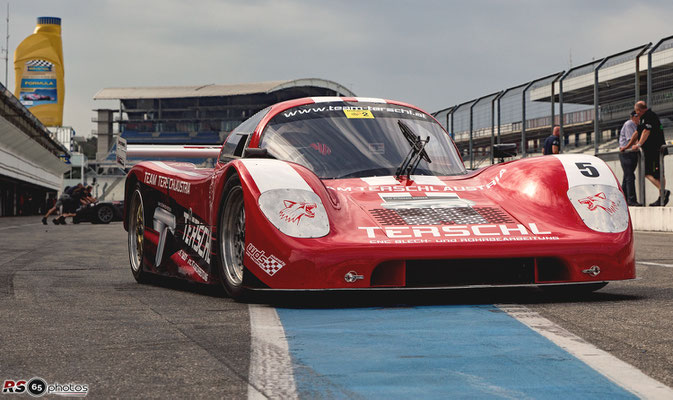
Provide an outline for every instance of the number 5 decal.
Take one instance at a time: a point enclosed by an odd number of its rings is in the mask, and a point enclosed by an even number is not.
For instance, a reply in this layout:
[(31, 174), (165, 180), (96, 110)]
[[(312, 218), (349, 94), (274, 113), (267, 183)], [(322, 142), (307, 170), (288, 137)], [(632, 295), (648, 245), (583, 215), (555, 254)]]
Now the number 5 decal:
[(575, 164), (580, 171), (581, 174), (587, 177), (594, 178), (599, 177), (599, 173), (597, 169), (593, 166), (592, 166), (590, 162), (578, 162), (580, 163), (575, 163)]

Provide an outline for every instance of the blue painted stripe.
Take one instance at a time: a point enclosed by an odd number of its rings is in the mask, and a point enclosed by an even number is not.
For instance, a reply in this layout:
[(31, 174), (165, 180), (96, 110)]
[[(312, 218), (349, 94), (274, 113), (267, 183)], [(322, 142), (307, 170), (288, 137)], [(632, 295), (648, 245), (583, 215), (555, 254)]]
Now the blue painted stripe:
[(545, 338), (493, 306), (426, 306), (407, 308), (317, 309), (277, 309), (287, 336), (294, 367), (297, 390), (302, 398), (383, 398), (387, 399), (432, 398), (471, 398), (552, 399), (565, 398), (618, 399), (635, 397)]

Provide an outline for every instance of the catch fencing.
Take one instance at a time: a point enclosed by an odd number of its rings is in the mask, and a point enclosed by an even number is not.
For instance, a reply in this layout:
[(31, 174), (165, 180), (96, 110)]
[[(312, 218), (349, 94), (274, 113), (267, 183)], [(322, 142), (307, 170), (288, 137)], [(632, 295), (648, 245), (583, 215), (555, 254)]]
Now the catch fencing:
[[(660, 117), (668, 144), (673, 138), (673, 35), (654, 43), (648, 43), (574, 67), (538, 78), (443, 109), (433, 114), (454, 139), (469, 169), (494, 163), (493, 144), (514, 143), (521, 158), (541, 154), (544, 141), (552, 132), (554, 126), (559, 126), (561, 131), (561, 152), (601, 154), (617, 151), (619, 131), (638, 100), (644, 100)], [(656, 198), (655, 189), (645, 186), (640, 176), (637, 192), (643, 192), (641, 197)], [(610, 165), (615, 172), (621, 171), (618, 161), (612, 160)]]

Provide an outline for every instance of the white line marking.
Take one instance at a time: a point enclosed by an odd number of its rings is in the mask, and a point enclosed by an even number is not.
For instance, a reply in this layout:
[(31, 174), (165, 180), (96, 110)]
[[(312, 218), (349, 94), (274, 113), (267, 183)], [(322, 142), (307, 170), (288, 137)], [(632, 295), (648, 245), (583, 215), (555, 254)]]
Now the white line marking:
[(673, 399), (673, 389), (648, 376), (633, 366), (596, 347), (524, 306), (503, 304), (496, 306), (527, 326), (565, 350), (613, 382), (641, 398), (650, 399)]
[(673, 264), (667, 264), (650, 262), (638, 261), (635, 262), (638, 264), (650, 266), (658, 266), (670, 268), (673, 268)]
[(250, 304), (249, 308), (251, 331), (251, 353), (249, 375), (248, 399), (276, 398), (287, 399), (298, 399), (293, 373), (293, 367), (284, 330), (277, 313), (273, 307)]

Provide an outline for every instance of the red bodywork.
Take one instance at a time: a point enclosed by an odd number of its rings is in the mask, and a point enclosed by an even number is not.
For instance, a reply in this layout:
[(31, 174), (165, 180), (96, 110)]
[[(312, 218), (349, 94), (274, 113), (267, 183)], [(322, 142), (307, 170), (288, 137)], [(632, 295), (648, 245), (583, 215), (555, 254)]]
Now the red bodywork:
[[(129, 195), (136, 186), (147, 192), (147, 202), (161, 203), (176, 214), (178, 222), (173, 234), (176, 244), (157, 266), (154, 261), (159, 234), (147, 223), (144, 268), (151, 272), (182, 277), (200, 282), (218, 283), (217, 269), (218, 255), (217, 236), (225, 182), (232, 173), (238, 173), (243, 187), (246, 217), (246, 254), (243, 265), (258, 279), (257, 288), (313, 290), (318, 289), (460, 287), (602, 282), (635, 278), (635, 258), (631, 223), (620, 233), (603, 233), (588, 228), (568, 197), (569, 185), (562, 162), (555, 156), (528, 158), (483, 168), (465, 175), (442, 177), (429, 183), (421, 179), (417, 182), (403, 176), (395, 183), (371, 184), (360, 178), (322, 180), (300, 164), (288, 163), (320, 198), (329, 219), (329, 234), (319, 238), (293, 238), (278, 230), (261, 211), (258, 202), (260, 191), (243, 158), (217, 164), (213, 169), (201, 169), (187, 163), (141, 163), (132, 168), (127, 178), (126, 205), (130, 204)], [(472, 204), (469, 214), (446, 217), (439, 223), (433, 210), (418, 214), (417, 223), (410, 224), (382, 206), (383, 197), (395, 193), (416, 197), (445, 193)], [(249, 148), (258, 148), (262, 130), (273, 116), (292, 107), (312, 103), (313, 99), (298, 99), (275, 105), (261, 121), (250, 140)], [(311, 221), (314, 206), (280, 198), (287, 221)], [(180, 219), (188, 213), (201, 223), (201, 228), (188, 228)], [(197, 248), (209, 250), (209, 257), (199, 257)], [(150, 204), (146, 206), (146, 221), (152, 221)], [(608, 212), (598, 205), (591, 212)], [(599, 267), (600, 274), (590, 273), (594, 266)], [(386, 101), (420, 110), (405, 103)]]

